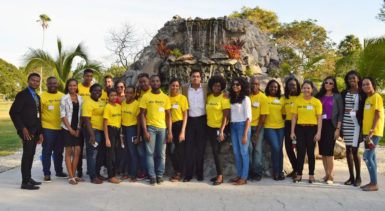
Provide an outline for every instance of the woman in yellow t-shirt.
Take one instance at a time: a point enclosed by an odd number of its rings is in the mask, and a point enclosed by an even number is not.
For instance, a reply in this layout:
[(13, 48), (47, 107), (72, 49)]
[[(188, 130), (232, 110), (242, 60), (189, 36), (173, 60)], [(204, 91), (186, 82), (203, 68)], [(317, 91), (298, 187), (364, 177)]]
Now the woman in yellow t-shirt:
[(108, 178), (109, 182), (117, 184), (120, 183), (120, 180), (116, 178), (118, 168), (121, 160), (117, 153), (120, 142), (121, 113), (121, 106), (116, 103), (117, 95), (117, 91), (113, 88), (107, 90), (108, 103), (105, 107), (103, 116), (104, 122), (103, 120), (104, 131), (106, 143), (106, 165), (108, 174)]
[(292, 110), (292, 115), (291, 134), (290, 136), (291, 140), (296, 140), (297, 152), (298, 165), (298, 169), (297, 176), (292, 180), (295, 182), (299, 182), (302, 178), (302, 174), (306, 152), (307, 152), (309, 168), (309, 183), (314, 183), (315, 181), (314, 175), (315, 163), (315, 157), (314, 153), (315, 143), (319, 141), (321, 137), (322, 119), (322, 106), (321, 101), (311, 95), (315, 89), (314, 85), (310, 80), (305, 80), (301, 88), (303, 95), (298, 97), (295, 101)]
[[(131, 176), (130, 182), (136, 182), (137, 173), (138, 153), (137, 148), (141, 131), (140, 126), (140, 119), (139, 112), (140, 114), (139, 102), (135, 98), (135, 86), (127, 86), (125, 89), (125, 101), (123, 101), (121, 106), (122, 114), (122, 131), (124, 139), (123, 140), (123, 154), (122, 159), (121, 166), (127, 167), (129, 166), (128, 174)], [(128, 178), (123, 176), (120, 180)]]
[(376, 84), (373, 78), (369, 77), (365, 77), (362, 82), (362, 89), (368, 96), (365, 101), (363, 120), (363, 134), (365, 142), (365, 151), (363, 157), (367, 166), (369, 172), (370, 178), (370, 183), (362, 187), (364, 191), (378, 191), (377, 178), (377, 164), (375, 148), (383, 134), (384, 126), (384, 113), (383, 100), (381, 96), (376, 92)]
[(264, 136), (270, 144), (272, 149), (272, 154), (271, 152), (273, 167), (273, 180), (284, 180), (285, 176), (283, 170), (283, 149), (284, 123), (284, 117), (283, 119), (284, 111), (284, 99), (281, 95), (281, 87), (279, 83), (275, 80), (270, 80), (266, 86), (265, 93), (268, 99), (269, 113), (266, 118), (264, 128)]
[(105, 145), (103, 129), (103, 114), (104, 110), (105, 102), (100, 99), (102, 92), (102, 88), (100, 84), (95, 84), (90, 87), (90, 91), (91, 95), (89, 99), (83, 103), (82, 108), (82, 116), (85, 123), (86, 130), (84, 135), (86, 140), (87, 158), (87, 170), (90, 177), (91, 182), (95, 184), (99, 184), (103, 183), (103, 180), (99, 178), (100, 174), (100, 165), (96, 166), (96, 163), (102, 163), (105, 158)]
[(290, 137), (291, 131), (291, 127), (292, 113), (291, 111), (294, 104), (294, 102), (301, 92), (301, 88), (299, 83), (297, 79), (293, 77), (291, 77), (286, 80), (285, 85), (285, 89), (284, 93), (285, 99), (285, 113), (286, 117), (285, 122), (285, 133), (284, 137), (285, 141), (285, 146), (286, 152), (293, 170), (293, 171), (286, 176), (291, 177), (293, 178), (296, 177), (297, 171), (297, 157), (294, 151), (293, 145), (292, 141)]
[(179, 93), (180, 83), (178, 79), (174, 78), (170, 80), (169, 90), (170, 88), (170, 97), (169, 95), (171, 105), (172, 127), (173, 138), (172, 142), (167, 144), (167, 154), (169, 154), (171, 158), (172, 163), (175, 173), (175, 175), (170, 178), (170, 181), (175, 182), (181, 181), (184, 162), (185, 136), (185, 131), (187, 123), (188, 115), (188, 103), (187, 98), (183, 95)]
[(208, 138), (210, 142), (216, 167), (217, 176), (211, 179), (214, 185), (219, 185), (223, 183), (222, 168), (220, 149), (221, 143), (225, 142), (224, 130), (229, 118), (230, 110), (230, 104), (229, 99), (224, 98), (222, 91), (226, 88), (226, 81), (223, 77), (219, 76), (214, 76), (209, 79), (208, 86), (212, 93), (208, 96), (206, 104), (207, 122), (207, 130)]

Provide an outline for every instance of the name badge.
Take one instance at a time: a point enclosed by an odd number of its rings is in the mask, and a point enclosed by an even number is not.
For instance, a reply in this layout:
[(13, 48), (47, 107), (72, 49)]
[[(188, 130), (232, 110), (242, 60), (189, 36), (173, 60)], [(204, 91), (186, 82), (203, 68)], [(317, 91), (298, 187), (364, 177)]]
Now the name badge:
[(52, 106), (48, 106), (48, 110), (54, 110), (54, 106), (50, 105)]
[(178, 109), (179, 107), (179, 105), (177, 104), (173, 104), (172, 108), (174, 109)]
[(371, 106), (372, 105), (368, 104), (366, 105), (365, 106), (366, 111), (367, 110), (371, 108)]
[(158, 111), (159, 109), (159, 112), (164, 112), (165, 111), (164, 107), (159, 107)]
[(313, 110), (313, 106), (312, 105), (308, 105), (307, 108), (307, 110)]
[(275, 99), (274, 102), (276, 103), (280, 103), (280, 100), (279, 99)]
[(259, 102), (254, 102), (253, 105), (255, 107), (259, 107)]
[(322, 117), (322, 119), (327, 119), (327, 114), (323, 114)]
[(40, 118), (40, 114), (41, 113), (37, 112), (37, 118)]
[(351, 111), (353, 112), (350, 112), (351, 117), (355, 117), (356, 116), (356, 112), (355, 111)]

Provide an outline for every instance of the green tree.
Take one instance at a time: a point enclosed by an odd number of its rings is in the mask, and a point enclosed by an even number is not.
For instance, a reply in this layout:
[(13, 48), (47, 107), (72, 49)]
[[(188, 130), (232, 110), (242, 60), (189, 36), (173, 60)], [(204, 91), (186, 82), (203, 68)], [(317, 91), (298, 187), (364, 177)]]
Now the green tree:
[(365, 39), (363, 49), (360, 54), (358, 62), (358, 69), (362, 77), (369, 76), (374, 78), (380, 86), (378, 87), (384, 87), (385, 83), (385, 36), (377, 38), (369, 39)]
[(232, 13), (229, 17), (237, 17), (249, 20), (251, 21), (264, 32), (270, 35), (275, 33), (278, 29), (280, 25), (277, 15), (273, 12), (271, 11), (265, 10), (259, 7), (252, 8), (246, 7), (242, 7), (241, 11), (240, 12), (236, 11)]
[(344, 76), (348, 71), (357, 69), (357, 64), (362, 47), (360, 42), (358, 38), (353, 35), (347, 35), (338, 45), (336, 62), (335, 64), (336, 68), (335, 75), (338, 76)]
[(26, 87), (26, 78), (22, 70), (19, 69), (13, 65), (0, 58), (0, 76), (1, 80), (0, 87), (0, 94), (4, 94), (7, 98), (12, 99), (16, 96), (17, 92)]
[[(47, 23), (51, 21), (51, 19), (48, 15), (44, 14), (40, 14), (42, 15), (39, 15), (39, 20), (35, 21), (41, 23), (42, 29), (43, 29), (42, 46), (41, 50), (44, 50), (45, 34), (45, 30), (48, 28), (49, 24)], [(40, 68), (40, 74), (43, 79), (43, 71), (41, 66)], [(42, 92), (42, 84), (40, 84), (40, 92)]]
[(381, 8), (380, 7), (380, 11), (376, 17), (378, 20), (385, 22), (385, 0), (384, 1)]
[[(93, 69), (97, 76), (101, 71), (102, 67), (98, 63), (90, 61), (87, 54), (84, 49), (83, 45), (79, 44), (73, 51), (62, 51), (62, 43), (59, 38), (57, 41), (58, 53), (57, 59), (55, 59), (45, 51), (38, 49), (30, 49), (30, 51), (25, 57), (26, 66), (25, 68), (27, 71), (35, 68), (41, 66), (45, 70), (52, 76), (58, 77), (59, 86), (59, 90), (63, 91), (66, 81), (70, 78), (74, 78), (81, 79), (82, 70), (89, 68)], [(80, 58), (81, 62), (78, 63), (74, 69), (74, 58)]]
[(122, 66), (112, 65), (110, 67), (106, 69), (101, 72), (100, 73), (96, 78), (96, 80), (99, 84), (103, 84), (104, 82), (104, 76), (106, 76), (108, 75), (114, 78), (121, 78), (124, 74), (126, 72), (126, 68)]

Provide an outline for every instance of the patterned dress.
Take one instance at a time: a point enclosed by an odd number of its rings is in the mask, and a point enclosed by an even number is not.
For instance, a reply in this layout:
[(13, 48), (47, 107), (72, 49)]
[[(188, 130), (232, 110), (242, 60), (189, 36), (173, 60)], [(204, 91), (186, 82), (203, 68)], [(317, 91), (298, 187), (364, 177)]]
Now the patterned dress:
[(346, 112), (346, 110), (355, 111), (359, 110), (359, 95), (357, 94), (350, 94), (349, 91), (346, 95), (345, 100), (345, 110), (342, 125), (342, 130), (344, 139), (346, 146), (350, 146), (357, 147), (358, 143), (360, 128), (356, 115), (356, 112)]

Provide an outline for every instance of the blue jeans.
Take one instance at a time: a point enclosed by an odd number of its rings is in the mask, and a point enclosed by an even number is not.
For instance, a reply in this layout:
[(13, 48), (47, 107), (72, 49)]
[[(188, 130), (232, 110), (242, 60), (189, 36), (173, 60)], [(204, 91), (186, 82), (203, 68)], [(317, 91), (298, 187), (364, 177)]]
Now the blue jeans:
[(130, 176), (134, 178), (137, 176), (137, 169), (138, 155), (136, 145), (132, 142), (132, 138), (133, 136), (137, 136), (137, 126), (135, 125), (133, 126), (127, 126), (129, 127), (124, 126), (122, 127), (123, 131), (124, 139), (124, 143), (125, 147), (123, 152), (123, 162), (125, 166), (130, 166), (129, 171)]
[[(262, 127), (261, 131), (260, 131), (256, 145), (254, 146), (252, 142), (250, 141), (249, 147), (250, 163), (250, 172), (254, 177), (254, 175), (263, 176), (263, 168), (264, 170), (263, 161), (263, 152), (264, 132), (264, 128)], [(256, 133), (257, 129), (258, 126), (252, 126), (251, 129), (251, 137)]]
[(237, 176), (246, 179), (248, 178), (249, 164), (249, 154), (248, 150), (250, 139), (251, 132), (251, 128), (249, 128), (247, 135), (247, 142), (246, 144), (242, 144), (242, 140), (244, 131), (246, 124), (246, 122), (235, 122), (231, 123), (231, 136), (232, 144), (235, 160), (237, 171)]
[[(370, 177), (370, 183), (375, 184), (377, 184), (377, 163), (375, 150), (376, 148), (372, 148), (374, 149), (365, 149), (365, 151), (363, 155), (363, 158), (367, 166)], [(373, 142), (376, 146), (377, 147), (377, 145), (381, 137), (377, 136), (372, 136), (372, 140)], [(364, 136), (364, 141), (366, 137), (367, 136)]]
[(104, 139), (104, 132), (100, 130), (94, 129), (93, 130), (93, 131), (95, 135), (95, 140), (98, 144), (98, 146), (96, 148), (92, 145), (89, 143), (90, 137), (90, 136), (87, 131), (85, 132), (84, 136), (86, 141), (87, 159), (87, 170), (91, 180), (95, 179), (97, 176), (97, 172), (98, 174), (100, 173), (96, 171), (96, 166), (98, 151), (98, 149), (102, 147), (102, 139)]
[(162, 128), (158, 128), (153, 126), (147, 126), (148, 133), (150, 134), (150, 142), (145, 141), (146, 146), (147, 168), (150, 178), (163, 177), (163, 176), (165, 169), (166, 147), (166, 140), (165, 142), (166, 134), (166, 129)]
[(63, 171), (62, 163), (63, 161), (63, 156), (64, 146), (62, 141), (60, 138), (60, 130), (56, 130), (48, 129), (43, 128), (43, 132), (44, 140), (42, 144), (42, 159), (43, 171), (44, 175), (51, 175), (50, 169), (51, 165), (51, 155), (53, 151), (54, 156), (53, 156), (55, 172), (58, 173), (62, 173)]
[(138, 144), (136, 148), (137, 148), (137, 150), (139, 161), (141, 172), (141, 174), (143, 174), (147, 175), (148, 173), (147, 163), (146, 158), (147, 160), (146, 151), (146, 146), (144, 138), (144, 131), (142, 130), (140, 142)]
[(283, 172), (283, 146), (284, 128), (273, 129), (271, 128), (265, 128), (265, 137), (269, 142), (271, 146), (272, 154), (273, 174), (274, 175), (279, 174)]

